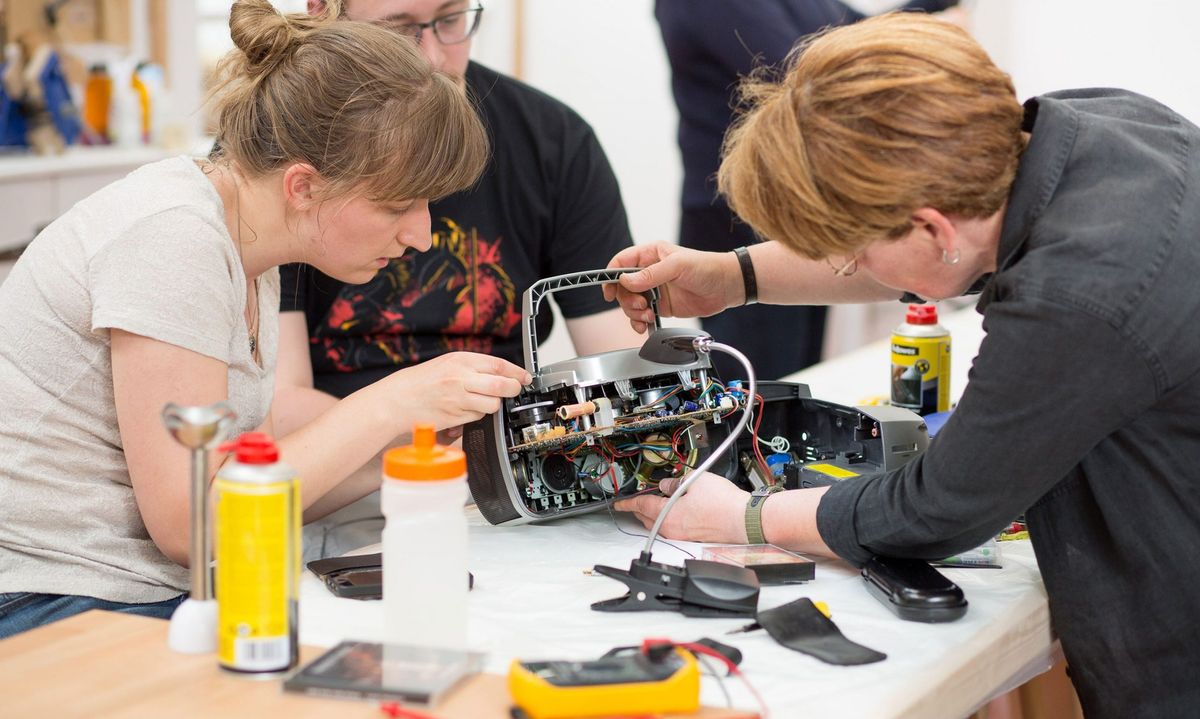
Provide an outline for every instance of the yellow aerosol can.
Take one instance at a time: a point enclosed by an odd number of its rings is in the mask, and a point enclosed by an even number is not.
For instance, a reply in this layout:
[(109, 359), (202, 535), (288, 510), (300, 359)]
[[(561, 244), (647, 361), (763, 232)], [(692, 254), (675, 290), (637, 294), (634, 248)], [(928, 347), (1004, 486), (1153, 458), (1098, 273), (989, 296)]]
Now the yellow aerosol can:
[(895, 329), (891, 339), (891, 403), (924, 415), (950, 409), (950, 383), (951, 345), (949, 332), (938, 323), (937, 310), (934, 305), (910, 304), (904, 322)]
[(214, 551), (216, 562), (215, 588), (218, 605), (218, 659), (221, 667), (235, 672), (255, 674), (281, 672), (295, 666), (298, 660), (298, 589), (301, 549), (300, 539), (301, 505), (297, 473), (279, 460), (279, 450), (269, 435), (251, 431), (220, 447), (221, 452), (234, 452), (234, 457), (221, 468), (214, 481)]

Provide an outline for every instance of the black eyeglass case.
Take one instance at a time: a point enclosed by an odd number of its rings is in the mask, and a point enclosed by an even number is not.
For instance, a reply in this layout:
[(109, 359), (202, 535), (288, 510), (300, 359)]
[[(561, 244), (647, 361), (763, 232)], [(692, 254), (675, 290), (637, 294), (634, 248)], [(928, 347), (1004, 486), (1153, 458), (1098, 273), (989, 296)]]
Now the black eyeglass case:
[[(312, 561), (305, 566), (322, 580), (331, 593), (339, 597), (369, 600), (382, 598), (382, 580), (383, 570), (381, 553), (327, 558)], [(468, 572), (468, 587), (473, 590), (474, 580), (473, 573)]]
[(861, 572), (868, 592), (903, 620), (930, 623), (950, 622), (961, 618), (967, 611), (968, 603), (961, 589), (924, 560), (902, 559), (876, 556), (864, 565)]
[(382, 595), (382, 553), (360, 555), (326, 558), (312, 561), (306, 565), (325, 585), (335, 596), (362, 599), (379, 599)]

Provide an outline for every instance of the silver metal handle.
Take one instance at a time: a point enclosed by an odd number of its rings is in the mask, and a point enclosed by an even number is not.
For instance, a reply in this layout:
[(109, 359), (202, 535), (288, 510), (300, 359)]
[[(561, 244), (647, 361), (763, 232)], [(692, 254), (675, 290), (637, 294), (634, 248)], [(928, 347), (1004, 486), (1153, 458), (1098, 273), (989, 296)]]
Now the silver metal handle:
[[(537, 315), (543, 299), (560, 290), (593, 286), (617, 282), (622, 275), (638, 271), (642, 268), (619, 268), (572, 273), (543, 279), (535, 283), (524, 292), (522, 300), (522, 342), (525, 366), (532, 376), (537, 377), (540, 369), (538, 341), (536, 323)], [(654, 288), (643, 294), (647, 297), (654, 316), (654, 328), (658, 330), (661, 326), (658, 310), (658, 289)]]

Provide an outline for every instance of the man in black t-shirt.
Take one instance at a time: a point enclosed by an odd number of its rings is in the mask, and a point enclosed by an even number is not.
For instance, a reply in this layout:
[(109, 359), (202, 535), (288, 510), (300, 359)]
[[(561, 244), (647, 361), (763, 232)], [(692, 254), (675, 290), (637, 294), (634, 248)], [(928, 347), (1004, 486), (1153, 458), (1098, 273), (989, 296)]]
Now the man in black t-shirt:
[[(521, 365), (520, 296), (539, 278), (603, 267), (614, 253), (632, 243), (615, 176), (591, 128), (571, 108), (539, 91), (468, 60), (470, 41), (483, 10), (467, 0), (440, 3), (433, 0), (344, 1), (346, 18), (378, 22), (418, 38), (422, 50), (437, 68), (464, 79), (468, 93), (477, 101), (492, 143), (493, 159), (476, 188), (430, 204), (433, 244), (427, 253), (406, 253), (363, 286), (345, 285), (301, 264), (282, 268), (280, 359), (277, 395), (278, 422), (303, 424), (332, 401), (393, 373), (459, 351), (498, 356)], [(554, 294), (577, 353), (585, 354), (638, 345), (642, 338), (632, 331), (620, 310), (605, 302), (598, 288), (583, 288)], [(414, 381), (426, 381), (431, 373), (451, 374), (460, 354), (414, 373)], [(544, 310), (538, 320), (539, 337), (548, 337), (554, 317)]]
[[(415, 422), (429, 422), (455, 437), (461, 424), (498, 406), (488, 387), (500, 358), (521, 365), (521, 294), (539, 278), (606, 267), (610, 256), (632, 244), (616, 178), (591, 128), (571, 108), (539, 91), (469, 60), (470, 41), (482, 13), (477, 3), (466, 0), (343, 0), (343, 17), (380, 23), (413, 36), (434, 66), (462, 80), (478, 106), (492, 145), (492, 159), (477, 187), (431, 204), (432, 246), (426, 253), (405, 253), (365, 285), (346, 285), (303, 265), (282, 266), (279, 350), (273, 417), (277, 431), (285, 433), (312, 420), (342, 397), (383, 378), (410, 389), (398, 392), (395, 410)], [(620, 309), (605, 302), (598, 288), (582, 288), (554, 294), (576, 352), (581, 355), (640, 345), (644, 338), (632, 329)], [(376, 493), (304, 529), (304, 560), (327, 556), (379, 541), (380, 516)], [(334, 503), (341, 492), (364, 494), (363, 487), (379, 485), (379, 471), (373, 462), (326, 496)], [(538, 317), (538, 337), (548, 337), (554, 316), (545, 308)], [(310, 13), (324, 9), (322, 0), (309, 0)], [(452, 405), (462, 394), (463, 387), (474, 400)]]

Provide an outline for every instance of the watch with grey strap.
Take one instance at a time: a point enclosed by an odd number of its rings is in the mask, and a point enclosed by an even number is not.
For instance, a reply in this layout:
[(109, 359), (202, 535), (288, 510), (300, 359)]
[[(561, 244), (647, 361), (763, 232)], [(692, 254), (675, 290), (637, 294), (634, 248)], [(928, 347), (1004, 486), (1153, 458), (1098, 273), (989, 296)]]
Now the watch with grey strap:
[(745, 526), (748, 544), (764, 544), (766, 541), (762, 527), (761, 512), (767, 498), (773, 494), (784, 489), (782, 484), (761, 486), (752, 492), (747, 502), (744, 515), (745, 519)]

